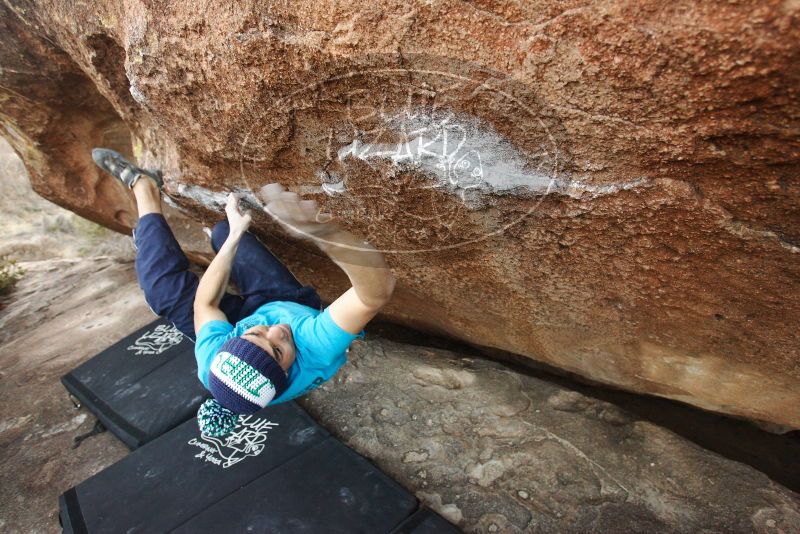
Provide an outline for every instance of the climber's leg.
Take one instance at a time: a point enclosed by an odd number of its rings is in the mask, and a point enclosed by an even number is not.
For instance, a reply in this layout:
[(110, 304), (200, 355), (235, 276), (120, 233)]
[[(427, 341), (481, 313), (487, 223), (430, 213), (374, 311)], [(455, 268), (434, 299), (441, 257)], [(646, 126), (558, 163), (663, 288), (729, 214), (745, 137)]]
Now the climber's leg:
[[(135, 266), (140, 286), (144, 292), (147, 303), (156, 314), (165, 318), (173, 323), (177, 329), (190, 339), (195, 340), (193, 312), (194, 299), (199, 280), (196, 274), (189, 270), (189, 262), (179, 245), (161, 212), (160, 192), (155, 182), (147, 179), (139, 179), (133, 186), (140, 218), (134, 233), (134, 241), (137, 251)], [(219, 307), (233, 323), (239, 319), (243, 300), (238, 296), (225, 294)]]
[(162, 214), (161, 196), (158, 185), (152, 179), (138, 179), (133, 186), (132, 190), (136, 199), (138, 214), (140, 219), (144, 216), (150, 214)]
[[(276, 257), (252, 234), (248, 232), (242, 237), (232, 266), (231, 277), (238, 287), (245, 301), (242, 311), (242, 317), (252, 313), (260, 306), (268, 302), (279, 300), (294, 301), (319, 310), (321, 306), (320, 298), (313, 286), (301, 284), (282, 262)], [(212, 232), (212, 246), (217, 252), (227, 238), (230, 229), (226, 220), (216, 224)]]
[[(94, 148), (91, 155), (96, 164), (132, 190), (136, 199), (139, 221), (134, 232), (134, 245), (137, 250), (135, 266), (140, 285), (144, 292), (147, 303), (156, 314), (169, 320), (186, 336), (194, 341), (193, 307), (195, 294), (199, 281), (197, 275), (189, 271), (189, 262), (174, 237), (163, 216), (160, 190), (163, 184), (161, 172), (144, 169), (130, 162), (117, 152), (106, 148)], [(243, 301), (240, 297), (227, 294), (223, 297), (220, 307), (232, 322), (238, 321)]]

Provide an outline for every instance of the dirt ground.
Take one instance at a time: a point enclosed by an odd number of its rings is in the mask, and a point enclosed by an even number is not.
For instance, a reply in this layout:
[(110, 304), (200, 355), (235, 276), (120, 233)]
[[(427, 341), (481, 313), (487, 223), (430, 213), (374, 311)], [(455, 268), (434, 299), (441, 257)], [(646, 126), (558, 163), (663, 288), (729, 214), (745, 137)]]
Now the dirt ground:
[(85, 408), (75, 409), (59, 379), (62, 375), (117, 340), (122, 332), (129, 332), (151, 321), (153, 317), (140, 295), (131, 262), (106, 257), (80, 259), (54, 259), (23, 263), (27, 272), (13, 293), (13, 300), (0, 314), (0, 454), (0, 462), (5, 467), (0, 473), (0, 532), (58, 532), (58, 495), (126, 455), (128, 449), (108, 432), (84, 440), (77, 448), (73, 448), (75, 437), (93, 430), (94, 418)]
[(5, 467), (0, 475), (0, 532), (58, 532), (57, 499), (64, 490), (88, 477), (127, 454), (127, 448), (109, 433), (98, 435), (73, 448), (74, 437), (91, 431), (95, 419), (84, 409), (76, 410), (59, 381), (61, 376), (117, 339), (120, 332), (130, 331), (152, 320), (153, 316), (139, 295), (132, 264), (134, 253), (129, 237), (108, 230), (44, 200), (32, 191), (21, 162), (4, 140), (0, 140), (0, 256), (15, 260), (25, 270), (12, 295), (0, 302), (0, 457)]

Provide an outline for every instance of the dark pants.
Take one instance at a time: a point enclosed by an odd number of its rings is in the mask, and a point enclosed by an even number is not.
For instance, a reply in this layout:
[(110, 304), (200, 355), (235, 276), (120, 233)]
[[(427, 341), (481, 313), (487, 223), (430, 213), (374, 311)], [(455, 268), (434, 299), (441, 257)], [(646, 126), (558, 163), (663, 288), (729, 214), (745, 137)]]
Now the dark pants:
[[(134, 242), (137, 249), (136, 270), (140, 286), (144, 292), (147, 303), (156, 314), (169, 320), (186, 336), (194, 340), (193, 302), (199, 282), (198, 276), (189, 270), (189, 263), (164, 218), (161, 214), (148, 214), (140, 218), (134, 233)], [(280, 261), (259, 241), (251, 233), (246, 233), (241, 239), (231, 271), (231, 278), (238, 287), (241, 295), (225, 294), (219, 307), (233, 324), (250, 315), (259, 307), (268, 302), (279, 300), (293, 301), (321, 310), (320, 298), (313, 286), (303, 286)], [(226, 220), (215, 225), (212, 232), (212, 248), (217, 252), (228, 236), (229, 228)]]

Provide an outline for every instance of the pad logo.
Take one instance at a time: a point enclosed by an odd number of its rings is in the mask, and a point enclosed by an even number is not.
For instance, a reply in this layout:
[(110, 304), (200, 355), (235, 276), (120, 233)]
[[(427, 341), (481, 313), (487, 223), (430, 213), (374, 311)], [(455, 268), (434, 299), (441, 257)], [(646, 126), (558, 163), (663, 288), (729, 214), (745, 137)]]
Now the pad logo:
[(172, 325), (158, 325), (154, 330), (148, 331), (137, 339), (134, 344), (127, 347), (128, 351), (134, 352), (137, 356), (142, 355), (158, 355), (181, 343), (183, 339), (183, 334)]
[(218, 438), (202, 435), (198, 438), (192, 438), (187, 444), (200, 448), (200, 452), (194, 457), (226, 469), (249, 457), (257, 456), (264, 451), (268, 431), (279, 424), (250, 415), (240, 417), (234, 432), (223, 438)]

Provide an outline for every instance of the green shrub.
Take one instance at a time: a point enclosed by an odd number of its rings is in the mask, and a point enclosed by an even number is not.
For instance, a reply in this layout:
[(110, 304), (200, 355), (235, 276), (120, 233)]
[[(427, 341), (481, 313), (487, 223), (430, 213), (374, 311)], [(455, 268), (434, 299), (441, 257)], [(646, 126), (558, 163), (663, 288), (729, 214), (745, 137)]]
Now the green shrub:
[(6, 256), (0, 256), (0, 295), (4, 295), (8, 294), (17, 282), (24, 275), (25, 271), (16, 265), (16, 261)]

